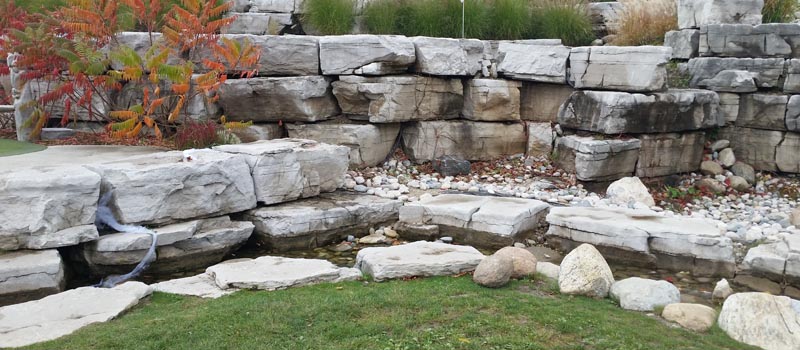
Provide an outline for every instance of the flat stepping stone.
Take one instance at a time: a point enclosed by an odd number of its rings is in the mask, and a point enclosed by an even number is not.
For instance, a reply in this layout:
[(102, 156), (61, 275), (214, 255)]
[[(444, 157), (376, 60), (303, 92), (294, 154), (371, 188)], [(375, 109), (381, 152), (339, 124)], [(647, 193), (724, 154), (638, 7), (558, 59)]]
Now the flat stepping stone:
[(240, 259), (228, 261), (208, 268), (206, 272), (215, 282), (217, 286), (224, 290), (233, 288), (266, 290), (270, 291), (306, 285), (329, 282), (339, 282), (359, 279), (362, 275), (356, 269), (339, 267), (326, 260), (314, 259), (300, 259), (269, 256), (265, 256), (254, 259)]
[(473, 271), (485, 256), (473, 247), (421, 241), (401, 245), (386, 247), (373, 247), (360, 250), (357, 256), (355, 266), (365, 274), (371, 276), (375, 281), (420, 276), (446, 276)]
[(233, 293), (238, 289), (229, 289), (223, 290), (217, 285), (212, 277), (205, 273), (199, 275), (183, 278), (175, 279), (158, 283), (151, 285), (155, 291), (164, 293), (215, 299)]
[(84, 287), (71, 290), (49, 296), (42, 299), (0, 308), (0, 348), (13, 347), (19, 347), (55, 339), (72, 333), (91, 324), (109, 321), (139, 303), (141, 299), (151, 294), (152, 290), (149, 286), (139, 282), (128, 282), (113, 288), (106, 288)]
[(400, 211), (400, 221), (407, 224), (422, 225), (438, 225), (442, 236), (453, 236), (457, 242), (484, 247), (493, 247), (498, 248), (511, 245), (515, 242), (523, 241), (533, 235), (536, 229), (542, 224), (550, 206), (542, 201), (529, 199), (475, 196), (458, 194), (445, 194), (405, 205)]
[(0, 305), (4, 305), (36, 299), (62, 291), (65, 283), (64, 268), (60, 254), (56, 249), (37, 251), (18, 251), (0, 254)]

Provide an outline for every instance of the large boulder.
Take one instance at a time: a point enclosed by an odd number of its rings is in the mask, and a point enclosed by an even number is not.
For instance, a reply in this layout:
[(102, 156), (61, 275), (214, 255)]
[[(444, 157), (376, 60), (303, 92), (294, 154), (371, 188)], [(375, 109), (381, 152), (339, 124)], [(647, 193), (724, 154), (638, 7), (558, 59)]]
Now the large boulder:
[(765, 293), (737, 293), (728, 297), (724, 303), (718, 319), (718, 326), (732, 338), (741, 342), (768, 350), (775, 350), (800, 349), (800, 301), (794, 300), (784, 296), (775, 296)]
[(787, 103), (785, 119), (785, 126), (787, 130), (796, 132), (800, 132), (800, 95), (791, 95)]
[(576, 173), (576, 177), (582, 181), (608, 181), (630, 176), (634, 173), (639, 155), (640, 141), (636, 139), (613, 139), (609, 140), (571, 135), (557, 138), (555, 154), (557, 165), (564, 170)]
[(85, 166), (102, 177), (103, 193), (111, 193), (109, 205), (119, 223), (132, 224), (161, 224), (181, 221), (189, 219), (240, 212), (255, 207), (256, 203), (253, 181), (247, 161), (243, 156), (210, 150), (194, 150), (190, 152), (166, 152), (100, 164), (90, 164)]
[(255, 224), (254, 238), (272, 250), (282, 251), (314, 248), (342, 240), (350, 235), (367, 232), (371, 228), (391, 224), (397, 220), (402, 202), (373, 196), (333, 193), (335, 194), (324, 194), (319, 197), (259, 208), (245, 212), (243, 218)]
[(262, 13), (246, 12), (244, 13), (229, 13), (225, 17), (233, 17), (233, 22), (220, 30), (225, 34), (250, 34), (254, 35), (277, 34), (285, 30), (289, 29), (295, 24), (291, 13)]
[(583, 244), (566, 255), (562, 261), (559, 274), (558, 281), (560, 291), (564, 294), (574, 294), (602, 298), (607, 296), (614, 281), (613, 275), (608, 265), (602, 255), (591, 245), (587, 244)]
[(478, 121), (515, 121), (520, 120), (520, 91), (521, 83), (515, 81), (487, 79), (472, 79), (467, 82), (464, 87), (464, 105), (462, 116), (466, 119)]
[(343, 114), (355, 119), (367, 119), (373, 123), (391, 123), (422, 120), (449, 119), (458, 118), (463, 106), (463, 87), (461, 81), (456, 79), (447, 79), (423, 76), (405, 76), (364, 77), (356, 76), (343, 76), (337, 81), (333, 83), (333, 92), (341, 107)]
[(788, 133), (783, 131), (736, 127), (727, 127), (720, 130), (719, 137), (724, 139), (731, 140), (731, 146), (735, 152), (737, 160), (751, 165), (754, 169), (768, 171), (800, 172), (800, 153), (796, 152), (796, 147), (800, 146), (800, 136), (794, 133)]
[(312, 124), (285, 124), (290, 138), (307, 139), (329, 144), (346, 146), (350, 148), (349, 164), (356, 167), (375, 166), (387, 159), (395, 145), (401, 128), (399, 124), (384, 124), (350, 123), (335, 121)]
[(518, 123), (507, 124), (503, 123), (460, 121), (425, 121), (408, 124), (402, 129), (403, 151), (413, 160), (419, 162), (430, 161), (444, 155), (448, 155), (470, 160), (489, 160), (497, 157), (524, 153), (526, 148), (527, 140), (525, 133), (525, 125)]
[(717, 312), (712, 308), (706, 305), (685, 303), (675, 303), (667, 305), (664, 308), (661, 315), (665, 320), (677, 323), (682, 327), (697, 332), (704, 332), (710, 329), (715, 323), (717, 316)]
[(94, 239), (99, 235), (94, 224), (100, 190), (100, 176), (93, 172), (77, 166), (13, 169), (0, 172), (0, 244), (0, 250), (35, 249), (54, 248), (73, 245)]
[(523, 248), (515, 247), (503, 247), (492, 255), (508, 257), (512, 261), (513, 269), (511, 274), (511, 278), (521, 278), (534, 276), (537, 271), (537, 259), (531, 252)]
[(528, 122), (527, 127), (528, 140), (527, 144), (526, 153), (529, 157), (536, 156), (550, 157), (552, 153), (557, 134), (551, 125), (551, 123), (544, 123)]
[(485, 247), (503, 247), (530, 238), (540, 225), (549, 207), (546, 203), (536, 200), (528, 199), (489, 197), (454, 194), (446, 194), (410, 203), (400, 209), (400, 221), (411, 224), (431, 224), (438, 225), (441, 234), (453, 237), (459, 242)]
[(724, 120), (719, 111), (719, 96), (711, 91), (690, 89), (692, 90), (671, 90), (661, 93), (645, 94), (604, 91), (577, 91), (572, 94), (559, 111), (558, 122), (564, 127), (613, 135), (629, 133), (661, 133), (697, 130), (724, 126)]
[(636, 167), (636, 176), (650, 178), (697, 171), (702, 161), (706, 137), (705, 132), (687, 132), (685, 133), (674, 133), (642, 134), (637, 136), (641, 143), (638, 161)]
[(82, 287), (46, 297), (42, 299), (8, 306), (0, 307), (0, 347), (19, 347), (55, 339), (72, 333), (91, 324), (109, 321), (139, 303), (141, 299), (151, 294), (152, 288), (140, 282), (128, 282), (113, 288)]
[(623, 205), (630, 205), (634, 203), (639, 203), (648, 207), (652, 207), (655, 206), (655, 201), (647, 188), (638, 177), (627, 177), (618, 180), (610, 184), (606, 191), (606, 196), (611, 202)]
[(342, 35), (340, 36), (323, 36), (319, 38), (321, 71), (325, 75), (379, 75), (405, 73), (415, 62), (416, 57), (414, 44), (409, 38), (402, 36), (380, 35)]
[(699, 53), (703, 56), (734, 57), (791, 57), (796, 45), (795, 40), (787, 40), (791, 37), (795, 39), (800, 35), (800, 25), (794, 24), (772, 23), (753, 26), (749, 24), (710, 24), (700, 28), (700, 42)]
[(637, 210), (617, 208), (598, 208), (560, 207), (551, 209), (546, 219), (550, 225), (547, 235), (556, 243), (560, 243), (565, 250), (582, 243), (594, 244), (611, 259), (620, 263), (682, 271), (692, 271), (697, 275), (716, 275), (731, 276), (735, 268), (735, 262), (732, 241), (712, 222), (704, 219), (674, 218), (665, 217), (648, 210)]
[(680, 291), (672, 284), (666, 281), (657, 281), (635, 277), (631, 277), (614, 283), (609, 291), (612, 298), (619, 301), (620, 305), (623, 309), (639, 311), (652, 311), (659, 307), (663, 307), (667, 305), (680, 302)]
[(690, 59), (698, 56), (698, 54), (700, 43), (700, 31), (696, 29), (685, 29), (683, 30), (677, 30), (666, 32), (664, 40), (664, 46), (672, 47), (673, 51), (672, 55), (673, 59)]
[(762, 9), (764, 5), (764, 0), (678, 0), (678, 24), (681, 29), (688, 28), (700, 28), (707, 25), (718, 24), (741, 24), (756, 25), (761, 24), (762, 18)]
[(742, 94), (740, 100), (740, 107), (738, 116), (736, 122), (736, 126), (741, 127), (772, 130), (786, 130), (786, 118), (787, 106), (789, 97), (785, 95), (761, 94)]
[(52, 249), (51, 250), (29, 251), (17, 251), (0, 254), (0, 305), (11, 304), (36, 299), (62, 291), (65, 285), (65, 268), (58, 250)]
[(570, 48), (565, 46), (547, 45), (534, 45), (523, 42), (501, 41), (498, 47), (498, 61), (497, 72), (511, 79), (538, 82), (562, 84), (566, 84), (567, 63), (570, 56)]
[(740, 70), (723, 70), (717, 74), (714, 78), (702, 80), (697, 84), (702, 88), (718, 92), (724, 92), (741, 93), (754, 92), (758, 90), (758, 88), (753, 74), (749, 72)]
[(574, 90), (571, 86), (567, 85), (538, 83), (523, 82), (520, 92), (520, 113), (521, 119), (525, 120), (550, 123), (556, 121), (560, 107), (566, 102)]
[(785, 81), (783, 87), (783, 91), (786, 93), (795, 94), (800, 93), (800, 59), (791, 59), (786, 61), (786, 72)]
[[(260, 59), (257, 66), (259, 76), (315, 76), (320, 74), (318, 37), (301, 35), (239, 35), (229, 34), (222, 37), (239, 41), (248, 40), (260, 50)], [(276, 14), (268, 14), (271, 20)]]
[(498, 288), (508, 284), (514, 270), (513, 260), (505, 255), (492, 255), (485, 258), (479, 263), (474, 272), (472, 277), (474, 282), (482, 286), (492, 288)]
[(739, 94), (731, 93), (719, 92), (718, 94), (720, 98), (720, 113), (722, 114), (726, 124), (731, 124), (735, 123), (736, 119), (738, 118), (740, 97)]
[(209, 267), (206, 272), (222, 290), (235, 288), (242, 289), (254, 289), (271, 291), (293, 287), (330, 282), (336, 282), (359, 279), (360, 275), (354, 269), (338, 267), (329, 261), (316, 259), (299, 259), (270, 256), (264, 256), (254, 259), (239, 259), (225, 262)]
[(472, 39), (459, 39), (424, 37), (415, 37), (411, 39), (414, 45), (416, 54), (416, 72), (426, 74), (442, 76), (472, 76), (481, 71), (481, 61), (483, 60), (484, 46), (480, 40)]
[(331, 79), (320, 76), (300, 76), (298, 77), (282, 77), (239, 79), (229, 79), (221, 87), (219, 91), (219, 102), (228, 120), (254, 121), (258, 122), (281, 121), (292, 121), (311, 122), (328, 119), (339, 113), (339, 109), (331, 91)]
[(688, 63), (688, 72), (691, 78), (688, 84), (692, 87), (698, 87), (700, 82), (709, 79), (713, 79), (721, 72), (727, 70), (733, 70), (746, 71), (751, 73), (760, 88), (768, 88), (781, 87), (781, 78), (784, 74), (785, 59), (781, 58), (738, 58), (702, 57), (691, 59)]
[[(294, 139), (277, 139), (279, 140), (260, 141), (247, 144), (226, 145), (214, 147), (215, 150), (243, 156), (247, 163), (254, 182), (255, 196), (260, 203), (267, 204), (276, 204), (303, 198), (313, 197), (326, 192), (333, 192), (343, 184), (343, 177), (349, 165), (348, 155), (350, 151), (348, 147), (325, 144), (310, 140)], [(254, 205), (243, 210), (252, 209)]]
[(641, 46), (633, 47), (611, 46), (574, 47), (569, 57), (570, 66), (569, 83), (577, 89), (591, 89), (616, 90), (638, 92), (649, 92), (666, 90), (667, 77), (666, 66), (670, 61), (672, 51), (671, 47), (655, 46)]
[(388, 247), (372, 247), (363, 249), (358, 252), (355, 266), (368, 276), (379, 282), (384, 280), (418, 276), (444, 276), (453, 275), (465, 272), (473, 271), (484, 258), (483, 254), (473, 247), (430, 242), (420, 241), (406, 244)]

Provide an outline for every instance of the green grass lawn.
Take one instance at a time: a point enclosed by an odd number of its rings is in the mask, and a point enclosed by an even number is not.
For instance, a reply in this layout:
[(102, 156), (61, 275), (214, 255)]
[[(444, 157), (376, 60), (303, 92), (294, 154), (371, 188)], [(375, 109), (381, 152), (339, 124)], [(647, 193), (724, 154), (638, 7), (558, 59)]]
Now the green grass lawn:
[(716, 327), (704, 335), (671, 327), (644, 314), (620, 309), (612, 301), (554, 295), (552, 283), (520, 281), (498, 290), (479, 287), (467, 276), (459, 278), (437, 278), (379, 283), (354, 282), (339, 284), (326, 284), (274, 292), (244, 291), (215, 300), (207, 300), (156, 293), (151, 299), (117, 320), (88, 327), (62, 339), (29, 347), (33, 349), (299, 349), (564, 349), (751, 349), (732, 340)]
[(40, 151), (45, 149), (46, 147), (41, 145), (29, 143), (21, 142), (14, 140), (4, 139), (0, 139), (0, 157), (16, 155)]

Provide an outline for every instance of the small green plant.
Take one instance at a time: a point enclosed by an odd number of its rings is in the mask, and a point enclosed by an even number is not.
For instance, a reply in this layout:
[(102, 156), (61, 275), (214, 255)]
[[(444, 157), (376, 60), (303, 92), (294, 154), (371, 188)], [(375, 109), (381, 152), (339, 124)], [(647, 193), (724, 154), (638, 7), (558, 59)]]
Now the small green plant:
[(355, 18), (354, 11), (355, 0), (307, 0), (305, 4), (306, 11), (301, 20), (306, 27), (323, 35), (340, 35), (350, 33), (353, 27)]
[(588, 13), (585, 0), (539, 0), (534, 7), (533, 12), (533, 20), (534, 24), (531, 37), (537, 38), (561, 39), (564, 44), (570, 46), (583, 46), (588, 45), (595, 39)]
[(666, 66), (667, 72), (668, 87), (672, 88), (689, 88), (692, 76), (688, 71), (680, 67), (677, 61), (672, 61)]
[(763, 20), (762, 18), (763, 23), (787, 23), (792, 22), (795, 18), (795, 13), (800, 9), (797, 0), (765, 0), (763, 9), (762, 10)]
[(691, 187), (686, 190), (683, 190), (679, 188), (671, 186), (665, 186), (665, 192), (668, 198), (673, 200), (677, 199), (682, 200), (686, 199), (688, 197), (693, 197), (699, 194), (699, 189), (698, 191), (695, 187)]

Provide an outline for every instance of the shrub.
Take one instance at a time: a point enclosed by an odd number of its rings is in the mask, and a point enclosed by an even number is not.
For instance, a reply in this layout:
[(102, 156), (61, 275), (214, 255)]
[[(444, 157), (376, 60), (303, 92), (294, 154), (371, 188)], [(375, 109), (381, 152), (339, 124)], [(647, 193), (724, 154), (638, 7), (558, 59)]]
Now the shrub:
[(763, 10), (762, 8), (763, 23), (786, 23), (791, 22), (795, 19), (795, 14), (798, 10), (798, 0), (765, 0)]
[(539, 38), (561, 39), (564, 44), (570, 46), (582, 46), (590, 44), (595, 38), (589, 17), (585, 0), (540, 0), (535, 3), (533, 11), (533, 18), (532, 37)]
[(621, 0), (624, 5), (624, 10), (620, 17), (619, 27), (616, 33), (617, 37), (613, 41), (614, 45), (628, 46), (651, 45), (663, 45), (664, 37), (667, 31), (678, 29), (677, 20), (677, 10), (675, 0)]
[(354, 7), (355, 3), (354, 0), (306, 0), (305, 4), (306, 8), (306, 13), (302, 16), (302, 20), (305, 26), (322, 35), (338, 35), (351, 33), (354, 23)]
[(176, 148), (182, 150), (195, 148), (197, 149), (204, 148), (208, 148), (216, 144), (218, 139), (218, 132), (220, 128), (216, 122), (210, 121), (200, 121), (188, 120), (178, 127), (175, 136), (175, 142)]
[(532, 18), (531, 9), (528, 1), (524, 0), (495, 0), (488, 10), (488, 20), (491, 24), (488, 37), (490, 39), (523, 39), (531, 32)]

